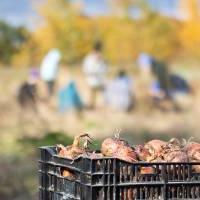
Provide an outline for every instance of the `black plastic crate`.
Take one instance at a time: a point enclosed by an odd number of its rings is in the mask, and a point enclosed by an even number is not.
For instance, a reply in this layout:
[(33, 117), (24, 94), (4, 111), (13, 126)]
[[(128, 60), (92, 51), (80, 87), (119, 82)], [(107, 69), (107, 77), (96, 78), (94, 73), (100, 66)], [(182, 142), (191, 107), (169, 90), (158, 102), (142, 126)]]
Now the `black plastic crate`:
[[(69, 159), (58, 157), (56, 147), (40, 147), (39, 174), (39, 200), (86, 200), (145, 200), (149, 199), (154, 200), (176, 200), (180, 199), (184, 200), (195, 199), (200, 199), (200, 174), (193, 171), (193, 165), (200, 165), (200, 163), (148, 163), (142, 162), (134, 163), (130, 163), (113, 158), (90, 159), (86, 157), (81, 157), (73, 161)], [(73, 179), (63, 177), (61, 173), (62, 169), (65, 169), (73, 173), (75, 178)], [(143, 171), (149, 167), (149, 172), (145, 172)]]

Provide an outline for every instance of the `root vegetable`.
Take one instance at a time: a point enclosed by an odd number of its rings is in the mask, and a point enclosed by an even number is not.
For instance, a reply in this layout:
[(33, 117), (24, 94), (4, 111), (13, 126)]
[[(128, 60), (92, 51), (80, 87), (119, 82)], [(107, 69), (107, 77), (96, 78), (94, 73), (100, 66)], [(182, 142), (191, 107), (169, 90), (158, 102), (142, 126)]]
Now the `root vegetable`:
[(187, 143), (185, 150), (186, 148), (186, 151), (191, 161), (195, 160), (200, 161), (200, 144), (198, 143), (192, 142), (188, 144)]
[(154, 139), (156, 140), (152, 140), (148, 142), (144, 145), (144, 148), (148, 150), (149, 151), (151, 155), (159, 156), (163, 149), (163, 145), (164, 147), (167, 143), (161, 140)]
[[(90, 141), (91, 139), (89, 135), (87, 134), (81, 134), (83, 135), (76, 136), (72, 145), (65, 147), (62, 145), (58, 145), (59, 150), (60, 148), (58, 155), (62, 157), (69, 158), (67, 159), (72, 159), (72, 160), (76, 158), (77, 157), (82, 154), (87, 153), (88, 149), (87, 150), (88, 144), (88, 143), (92, 143)], [(84, 145), (84, 147), (80, 147), (80, 140), (81, 138), (85, 138), (86, 139)]]
[(70, 180), (75, 180), (76, 179), (75, 175), (68, 170), (64, 169), (62, 170), (61, 171), (61, 175), (64, 177), (69, 179)]
[[(200, 162), (200, 145), (199, 143), (191, 142), (187, 144), (185, 148), (189, 158), (189, 161), (194, 162)], [(193, 168), (195, 172), (200, 173), (200, 165), (193, 165)]]
[(125, 146), (129, 146), (127, 142), (119, 138), (115, 137), (116, 138), (108, 138), (104, 140), (101, 147), (101, 151), (103, 154), (103, 155), (107, 156), (111, 156), (116, 152), (118, 151), (119, 147)]
[(137, 157), (136, 153), (132, 147), (125, 141), (117, 137), (113, 138), (108, 138), (104, 140), (101, 147), (101, 151), (104, 156), (113, 157), (129, 162), (133, 162), (137, 161)]
[(149, 162), (186, 162), (188, 161), (188, 157), (186, 153), (183, 149), (181, 142), (177, 139), (176, 138), (172, 138), (169, 142), (165, 142), (160, 140), (152, 140), (147, 143), (143, 146), (139, 145), (138, 147), (137, 145), (136, 151), (139, 158), (141, 160)]
[[(83, 135), (76, 136), (74, 140), (72, 145), (65, 147), (62, 145), (58, 145), (59, 150), (58, 154), (59, 156), (74, 160), (74, 159), (83, 154), (87, 153), (88, 149), (88, 142), (89, 144), (91, 139), (90, 136), (87, 134), (81, 134)], [(62, 176), (71, 180), (73, 180), (75, 179), (75, 175), (68, 170), (66, 169), (60, 171)], [(85, 140), (84, 147), (80, 147), (80, 140), (81, 138), (85, 138)]]
[(140, 159), (138, 160), (150, 162), (151, 161), (154, 159), (154, 155), (151, 155), (151, 154), (148, 149), (147, 149), (143, 146), (142, 145), (138, 145), (135, 149), (135, 151), (137, 155), (137, 157)]
[(142, 174), (151, 174), (155, 173), (155, 168), (151, 167), (141, 167), (140, 172)]
[(186, 153), (182, 151), (173, 151), (163, 154), (163, 157), (164, 161), (169, 162), (188, 162), (188, 157)]
[(162, 160), (159, 158), (161, 153), (162, 153), (163, 149), (163, 145), (164, 147), (167, 143), (163, 141), (159, 140), (152, 140), (148, 142), (143, 146), (141, 145), (138, 145), (136, 148), (137, 155), (140, 160), (150, 162), (154, 162)]
[(188, 162), (188, 156), (181, 143), (178, 139), (174, 138), (172, 138), (166, 145), (162, 146), (163, 151), (162, 149), (161, 155), (164, 161), (169, 162)]
[(135, 152), (133, 148), (127, 146), (123, 146), (119, 148), (118, 151), (113, 154), (113, 157), (115, 157), (122, 160), (129, 162), (135, 162), (137, 161), (137, 157)]

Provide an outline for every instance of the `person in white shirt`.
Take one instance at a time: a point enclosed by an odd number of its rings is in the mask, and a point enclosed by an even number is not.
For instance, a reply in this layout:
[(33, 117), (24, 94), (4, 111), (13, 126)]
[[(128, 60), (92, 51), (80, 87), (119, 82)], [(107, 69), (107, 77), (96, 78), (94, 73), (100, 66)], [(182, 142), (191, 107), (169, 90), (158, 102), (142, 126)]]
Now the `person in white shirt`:
[(132, 80), (126, 75), (125, 71), (121, 70), (116, 78), (108, 83), (108, 84), (105, 91), (105, 96), (106, 104), (110, 107), (115, 110), (127, 112), (128, 111), (133, 107), (133, 99)]
[(102, 46), (100, 42), (96, 43), (92, 52), (85, 57), (83, 64), (83, 71), (86, 77), (86, 80), (90, 89), (90, 107), (93, 108), (94, 108), (96, 104), (97, 94), (100, 90), (101, 92), (104, 87), (107, 70), (107, 66), (102, 56), (101, 50), (102, 52)]
[(52, 96), (53, 95), (55, 83), (57, 76), (59, 64), (61, 58), (61, 54), (59, 50), (57, 49), (51, 49), (44, 58), (41, 64), (40, 71), (40, 75), (42, 80), (47, 84), (47, 88), (48, 90), (49, 96)]
[(146, 53), (141, 53), (138, 58), (137, 62), (140, 69), (143, 73), (146, 72), (144, 73), (148, 73), (150, 72), (151, 74), (152, 59), (152, 57)]

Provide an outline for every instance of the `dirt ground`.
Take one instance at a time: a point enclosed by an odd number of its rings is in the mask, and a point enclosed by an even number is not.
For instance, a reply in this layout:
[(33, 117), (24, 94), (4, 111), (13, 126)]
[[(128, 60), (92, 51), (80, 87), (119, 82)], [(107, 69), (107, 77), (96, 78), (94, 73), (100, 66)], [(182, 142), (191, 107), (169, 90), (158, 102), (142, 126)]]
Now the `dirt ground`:
[[(103, 99), (99, 97), (98, 102), (98, 107), (94, 110), (84, 110), (81, 115), (72, 112), (63, 114), (58, 112), (56, 94), (49, 103), (44, 102), (45, 92), (43, 83), (39, 82), (39, 94), (40, 100), (38, 104), (39, 114), (28, 111), (21, 112), (16, 101), (17, 90), (19, 86), (27, 77), (28, 69), (6, 68), (8, 69), (0, 68), (0, 93), (1, 91), (0, 104), (0, 160), (0, 199), (9, 200), (24, 200), (28, 199), (33, 200), (37, 199), (38, 176), (37, 173), (37, 147), (45, 144), (49, 146), (49, 141), (54, 145), (54, 139), (60, 143), (71, 142), (73, 136), (85, 132), (89, 133), (93, 138), (100, 139), (118, 133), (132, 144), (140, 144), (152, 138), (158, 138), (167, 140), (172, 137), (184, 138), (188, 139), (193, 136), (196, 140), (200, 140), (200, 125), (199, 121), (200, 117), (200, 72), (198, 69), (194, 70), (189, 69), (184, 71), (181, 69), (180, 71), (193, 86), (195, 90), (194, 94), (183, 99), (179, 103), (183, 109), (181, 112), (163, 112), (152, 107), (148, 100), (142, 101), (141, 96), (142, 92), (139, 86), (139, 80), (137, 72), (130, 70), (134, 80), (133, 89), (136, 101), (134, 109), (130, 113), (125, 113), (114, 111), (106, 107), (103, 103)], [(61, 88), (70, 80), (75, 80), (80, 93), (86, 105), (89, 100), (89, 94), (86, 82), (79, 68), (72, 69), (63, 67), (60, 71), (57, 84), (57, 88)], [(110, 72), (109, 79), (116, 73), (117, 69), (113, 68)], [(99, 141), (96, 141), (94, 148), (96, 148)], [(34, 140), (38, 142), (33, 144)]]
[[(75, 135), (84, 132), (90, 133), (93, 137), (100, 138), (115, 134), (116, 132), (120, 131), (122, 135), (130, 135), (138, 141), (142, 141), (148, 138), (155, 137), (163, 137), (174, 136), (187, 138), (192, 136), (200, 140), (200, 124), (198, 121), (200, 117), (200, 97), (199, 82), (200, 72), (197, 70), (192, 73), (187, 71), (185, 73), (188, 79), (196, 88), (195, 94), (182, 99), (180, 104), (183, 109), (181, 112), (162, 112), (150, 106), (149, 102), (144, 102), (138, 97), (141, 92), (137, 86), (137, 73), (134, 77), (134, 92), (136, 101), (136, 105), (134, 110), (128, 113), (123, 113), (111, 110), (103, 105), (103, 99), (99, 98), (98, 105), (95, 110), (86, 110), (80, 115), (71, 112), (63, 114), (59, 113), (57, 107), (57, 101), (56, 96), (47, 104), (42, 100), (45, 95), (43, 83), (39, 82), (40, 100), (38, 104), (39, 114), (37, 114), (30, 112), (21, 112), (16, 102), (16, 97), (17, 89), (22, 82), (26, 79), (27, 73), (27, 69), (11, 69), (1, 69), (0, 74), (0, 89), (1, 93), (0, 104), (0, 113), (1, 145), (5, 146), (4, 150), (18, 138), (25, 136), (38, 137), (42, 137), (46, 132), (53, 131), (59, 131), (64, 132), (70, 135)], [(67, 69), (62, 68), (59, 72), (59, 77), (57, 83), (57, 88), (61, 88), (70, 80), (75, 80), (83, 100), (87, 103), (89, 99), (89, 92), (84, 78), (79, 69)], [(115, 71), (110, 73), (111, 78)]]

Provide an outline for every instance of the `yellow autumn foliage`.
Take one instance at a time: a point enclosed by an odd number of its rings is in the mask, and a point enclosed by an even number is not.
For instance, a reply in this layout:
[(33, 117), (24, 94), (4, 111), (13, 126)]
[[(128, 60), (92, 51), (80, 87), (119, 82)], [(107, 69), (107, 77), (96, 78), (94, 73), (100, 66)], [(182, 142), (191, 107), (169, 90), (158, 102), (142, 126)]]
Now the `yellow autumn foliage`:
[(191, 56), (200, 57), (200, 53), (198, 49), (200, 48), (200, 21), (188, 21), (184, 23), (182, 30), (180, 33), (180, 37), (181, 43), (185, 52), (186, 53)]
[(154, 12), (149, 12), (140, 18), (135, 19), (130, 17), (119, 17), (114, 15), (90, 17), (86, 16), (72, 7), (68, 0), (48, 0), (40, 9), (41, 14), (44, 19), (44, 25), (32, 33), (32, 36), (22, 50), (21, 54), (17, 55), (16, 58), (23, 58), (27, 61), (29, 57), (31, 64), (33, 61), (33, 57), (35, 62), (39, 63), (46, 52), (51, 48), (56, 47), (61, 50), (63, 57), (63, 62), (68, 63), (74, 63), (81, 62), (83, 58), (92, 48), (94, 41), (101, 40), (104, 45), (104, 55), (110, 63), (121, 63), (134, 62), (134, 61), (140, 52), (144, 51), (149, 53), (160, 59), (172, 59), (177, 57), (182, 52), (186, 52), (191, 56), (198, 56), (198, 51), (197, 50), (200, 45), (200, 25), (199, 20), (179, 21), (159, 14)]

